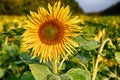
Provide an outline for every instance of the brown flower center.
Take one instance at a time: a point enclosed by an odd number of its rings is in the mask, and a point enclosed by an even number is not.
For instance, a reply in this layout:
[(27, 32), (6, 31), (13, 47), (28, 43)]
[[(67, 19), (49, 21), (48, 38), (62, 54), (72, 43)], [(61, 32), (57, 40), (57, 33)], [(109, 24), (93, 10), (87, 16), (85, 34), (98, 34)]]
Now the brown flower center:
[(44, 43), (48, 45), (53, 45), (60, 42), (62, 40), (64, 32), (64, 28), (62, 24), (54, 20), (50, 21), (49, 21), (41, 25), (38, 32), (40, 40)]

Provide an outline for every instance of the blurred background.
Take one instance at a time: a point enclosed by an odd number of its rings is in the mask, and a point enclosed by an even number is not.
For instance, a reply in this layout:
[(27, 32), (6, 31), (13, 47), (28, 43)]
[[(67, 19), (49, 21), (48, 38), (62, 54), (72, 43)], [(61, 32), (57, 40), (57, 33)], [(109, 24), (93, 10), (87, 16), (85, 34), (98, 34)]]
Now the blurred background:
[[(72, 13), (88, 14), (93, 14), (108, 15), (116, 15), (120, 14), (120, 8), (119, 10), (120, 4), (120, 0), (98, 0), (100, 1), (92, 0), (61, 0), (63, 4), (68, 5), (70, 5), (71, 9), (74, 12)], [(47, 7), (46, 5), (49, 3), (54, 4), (55, 1), (59, 1), (57, 0), (35, 0), (33, 3), (33, 0), (0, 0), (0, 14), (7, 15), (24, 15), (28, 14), (30, 10), (32, 10), (36, 11), (39, 6), (42, 6)]]
[[(28, 65), (31, 63), (39, 63), (39, 59), (37, 58), (33, 59), (32, 60), (30, 54), (29, 56), (30, 51), (23, 48), (21, 44), (22, 37), (23, 31), (24, 33), (24, 28), (23, 28), (25, 23), (24, 20), (28, 18), (25, 16), (30, 14), (29, 11), (37, 11), (38, 7), (41, 6), (47, 8), (47, 4), (49, 3), (53, 6), (56, 1), (60, 1), (58, 0), (0, 0), (0, 80), (34, 80), (34, 79), (31, 73)], [(113, 46), (112, 49), (110, 45), (109, 49), (106, 45), (104, 51), (105, 53), (109, 53), (106, 57), (105, 55), (105, 60), (107, 60), (107, 62), (105, 62), (105, 65), (108, 65), (112, 71), (114, 70), (116, 65), (116, 74), (120, 77), (120, 72), (117, 72), (118, 71), (120, 71), (120, 67), (118, 67), (118, 63), (115, 59), (115, 57), (114, 53), (118, 51), (120, 52), (120, 4), (120, 0), (61, 0), (62, 4), (65, 5), (69, 5), (73, 14), (74, 15), (78, 15), (80, 18), (80, 24), (79, 24), (83, 29), (83, 34), (87, 35), (79, 38), (79, 43), (82, 44), (80, 48), (81, 49), (83, 50), (79, 51), (80, 55), (79, 55), (83, 62), (84, 65), (84, 63), (88, 65), (88, 69), (91, 73), (92, 70), (90, 66), (92, 65), (90, 61), (91, 59), (91, 55), (87, 53), (94, 53), (96, 49), (98, 46), (93, 40), (95, 36), (98, 32), (104, 28), (109, 32), (109, 35), (113, 42)], [(81, 67), (75, 62), (71, 61), (67, 62), (66, 60), (66, 65), (63, 71), (63, 73), (67, 71), (69, 69), (73, 67)], [(100, 79), (97, 80), (104, 80), (100, 78), (102, 77), (100, 76), (108, 78), (111, 75), (105, 73), (101, 70), (100, 74), (99, 72)], [(83, 44), (88, 44), (84, 46), (83, 47)], [(89, 62), (90, 63), (85, 63), (85, 62)], [(97, 54), (93, 54), (94, 56)], [(115, 79), (111, 79), (109, 80), (113, 80)]]

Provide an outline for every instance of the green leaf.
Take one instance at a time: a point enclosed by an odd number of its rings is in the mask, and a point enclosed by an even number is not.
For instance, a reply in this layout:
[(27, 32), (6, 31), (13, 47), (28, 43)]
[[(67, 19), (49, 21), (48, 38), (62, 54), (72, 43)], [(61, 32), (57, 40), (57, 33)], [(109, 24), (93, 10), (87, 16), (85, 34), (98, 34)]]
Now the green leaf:
[(22, 35), (25, 30), (24, 28), (17, 28), (15, 29), (11, 29), (18, 35)]
[(120, 65), (120, 52), (116, 52), (115, 54), (115, 58)]
[(21, 79), (24, 80), (35, 80), (31, 72), (30, 71), (26, 71), (26, 73), (25, 71)]
[(30, 69), (35, 79), (36, 80), (43, 80), (48, 74), (52, 74), (51, 73), (47, 66), (38, 64), (29, 64)]
[(71, 63), (72, 62), (79, 64), (80, 63), (80, 59), (76, 57), (75, 57), (71, 59)]
[(24, 53), (24, 51), (20, 56), (20, 58), (24, 63), (29, 64), (36, 64), (34, 63), (39, 64), (39, 58), (35, 58), (31, 59), (31, 57), (28, 53)]
[(93, 50), (99, 47), (100, 46), (98, 42), (93, 40), (86, 40), (86, 39), (82, 37), (78, 37), (74, 39), (76, 42), (80, 44), (79, 47), (86, 50)]
[(15, 53), (16, 54), (19, 50), (19, 48), (17, 44), (12, 43), (12, 44), (8, 46), (9, 45), (6, 45), (2, 44), (2, 47), (7, 51), (10, 53)]
[(4, 75), (6, 71), (5, 69), (0, 68), (0, 77), (1, 79)]
[(116, 49), (116, 46), (111, 42), (113, 41), (109, 41), (107, 44), (109, 49)]
[(62, 80), (73, 80), (72, 76), (71, 76), (67, 74), (62, 74), (60, 75), (61, 79)]
[(61, 70), (65, 70), (66, 65), (67, 64), (63, 63), (61, 69)]
[(81, 51), (80, 51), (78, 56), (77, 57), (80, 61), (78, 62), (82, 62), (84, 64), (88, 63), (88, 62), (92, 57), (90, 53), (84, 50), (83, 50)]
[(98, 42), (94, 41), (84, 41), (84, 42), (80, 44), (80, 48), (87, 50), (93, 50), (99, 47), (99, 46)]
[(43, 79), (45, 80), (61, 80), (59, 76), (54, 74), (49, 74), (46, 76), (47, 77)]
[(73, 77), (73, 80), (91, 80), (91, 75), (89, 71), (78, 68), (74, 68), (70, 69), (67, 73), (69, 75)]

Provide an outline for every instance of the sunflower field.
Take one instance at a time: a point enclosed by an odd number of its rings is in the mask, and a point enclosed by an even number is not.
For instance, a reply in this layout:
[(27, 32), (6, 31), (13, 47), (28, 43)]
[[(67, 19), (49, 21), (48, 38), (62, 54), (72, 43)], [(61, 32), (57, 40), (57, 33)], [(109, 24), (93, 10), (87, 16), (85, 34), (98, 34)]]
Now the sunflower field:
[[(120, 16), (103, 16), (97, 15), (73, 14), (71, 18), (70, 19), (71, 23), (68, 21), (69, 24), (66, 23), (61, 21), (61, 23), (57, 22), (57, 21), (62, 18), (58, 18), (53, 21), (53, 18), (57, 16), (51, 16), (52, 12), (48, 14), (47, 18), (42, 17), (44, 19), (40, 21), (44, 23), (41, 26), (46, 28), (36, 28), (38, 18), (36, 18), (39, 14), (40, 18), (48, 12), (44, 10), (46, 9), (40, 8), (44, 12), (36, 14), (35, 12), (30, 12), (31, 16), (27, 16), (5, 15), (0, 15), (0, 80), (120, 80)], [(59, 10), (61, 10), (61, 16), (62, 14), (62, 10), (67, 11), (69, 15), (69, 7), (65, 7), (64, 9), (63, 7)], [(56, 5), (53, 10), (53, 15), (56, 10), (57, 10), (59, 6), (59, 1)], [(65, 13), (64, 15), (65, 19), (67, 23), (67, 21), (70, 15), (65, 16)], [(34, 30), (38, 30), (38, 34), (35, 34)], [(54, 47), (53, 45), (57, 44), (60, 41), (59, 45), (58, 45)], [(63, 24), (67, 24), (67, 27), (71, 26), (73, 27), (67, 28), (66, 29), (66, 25)], [(39, 43), (39, 36), (40, 38), (41, 43)], [(60, 40), (63, 36), (65, 39)], [(48, 46), (40, 46), (44, 44)], [(78, 27), (80, 28), (76, 28), (76, 24)], [(25, 25), (29, 26), (31, 27), (25, 27), (27, 26)], [(41, 49), (37, 47), (42, 47)], [(54, 52), (55, 53), (50, 53), (50, 52)], [(23, 44), (21, 43), (25, 43), (25, 45)], [(48, 30), (49, 33), (47, 33)], [(53, 47), (51, 47), (52, 44)], [(75, 17), (78, 16), (77, 18)], [(68, 30), (70, 29), (71, 31)], [(61, 31), (63, 30), (64, 32)], [(69, 37), (70, 39), (67, 38)]]

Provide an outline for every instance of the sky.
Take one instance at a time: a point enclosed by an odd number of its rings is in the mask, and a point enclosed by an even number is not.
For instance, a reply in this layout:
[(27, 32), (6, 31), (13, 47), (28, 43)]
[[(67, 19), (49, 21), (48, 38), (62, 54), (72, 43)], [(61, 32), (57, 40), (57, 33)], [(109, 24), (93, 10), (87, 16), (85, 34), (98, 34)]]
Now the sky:
[(76, 0), (81, 8), (82, 8), (85, 13), (93, 12), (97, 12), (105, 9), (113, 5), (114, 4), (115, 4), (120, 1), (120, 0)]

